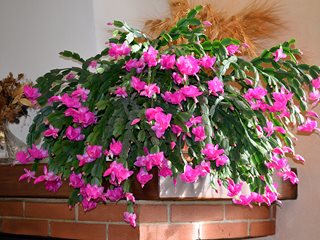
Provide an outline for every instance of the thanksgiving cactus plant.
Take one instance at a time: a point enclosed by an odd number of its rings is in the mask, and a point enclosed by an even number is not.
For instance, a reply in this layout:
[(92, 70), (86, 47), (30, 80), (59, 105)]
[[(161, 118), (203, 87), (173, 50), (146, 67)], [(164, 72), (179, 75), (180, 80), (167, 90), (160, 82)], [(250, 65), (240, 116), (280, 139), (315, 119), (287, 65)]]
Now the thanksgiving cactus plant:
[[(293, 142), (296, 138), (293, 131), (312, 133), (317, 130), (316, 113), (308, 110), (308, 102), (317, 105), (320, 95), (320, 67), (297, 63), (297, 57), (302, 53), (293, 47), (294, 39), (262, 52), (260, 56), (250, 61), (240, 57), (242, 50), (248, 46), (235, 39), (211, 40), (205, 34), (205, 29), (211, 23), (199, 21), (195, 16), (202, 7), (196, 7), (172, 29), (153, 39), (119, 21), (112, 23), (116, 29), (105, 50), (93, 57), (85, 60), (75, 53), (65, 50), (61, 55), (79, 62), (81, 66), (54, 70), (37, 79), (34, 89), (26, 89), (34, 102), (37, 97), (38, 114), (34, 119), (27, 140), (29, 147), (26, 151), (17, 153), (17, 160), (24, 164), (33, 162), (33, 168), (24, 172), (20, 179), (32, 180), (36, 184), (43, 182), (48, 191), (57, 191), (65, 179), (73, 190), (68, 204), (81, 203), (85, 210), (95, 209), (98, 202), (126, 200), (128, 204), (128, 211), (124, 213), (124, 220), (136, 227), (133, 204), (136, 200), (130, 190), (130, 180), (135, 177), (143, 188), (151, 179), (159, 176), (172, 178), (173, 185), (178, 177), (188, 184), (208, 175), (213, 183), (217, 182), (228, 189), (228, 194), (236, 204), (248, 205), (257, 204), (270, 204), (277, 200), (278, 194), (272, 178), (274, 173), (296, 185), (299, 181), (295, 173), (290, 170), (288, 157), (303, 164), (304, 158), (295, 152)], [(44, 159), (48, 160), (43, 172), (37, 172), (38, 164)], [(241, 190), (245, 182), (252, 192), (244, 195)], [(153, 176), (150, 171), (153, 167), (158, 169), (158, 176)], [(185, 43), (179, 45), (174, 42), (181, 37)], [(182, 149), (187, 148), (189, 158), (185, 158)], [(37, 145), (41, 139), (41, 148)]]

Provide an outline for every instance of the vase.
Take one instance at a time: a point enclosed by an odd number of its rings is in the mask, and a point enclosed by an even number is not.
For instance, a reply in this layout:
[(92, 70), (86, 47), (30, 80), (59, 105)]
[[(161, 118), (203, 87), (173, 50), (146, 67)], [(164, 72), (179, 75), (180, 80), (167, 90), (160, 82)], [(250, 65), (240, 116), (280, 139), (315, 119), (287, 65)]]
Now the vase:
[(5, 123), (0, 124), (0, 164), (11, 164), (14, 162), (15, 156), (18, 151), (26, 149), (26, 144), (14, 135), (10, 130), (7, 122), (3, 122)]

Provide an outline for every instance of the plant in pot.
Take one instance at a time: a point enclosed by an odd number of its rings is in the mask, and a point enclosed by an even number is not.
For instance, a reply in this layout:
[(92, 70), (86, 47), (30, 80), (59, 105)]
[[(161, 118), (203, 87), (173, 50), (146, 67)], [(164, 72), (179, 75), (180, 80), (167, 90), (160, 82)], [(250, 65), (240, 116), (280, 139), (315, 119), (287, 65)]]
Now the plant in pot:
[[(316, 113), (308, 110), (308, 100), (315, 105), (319, 102), (320, 79), (318, 66), (299, 64), (296, 58), (301, 52), (293, 47), (294, 39), (264, 51), (260, 56), (249, 61), (237, 56), (247, 45), (235, 39), (211, 40), (204, 34), (205, 25), (195, 15), (201, 10), (200, 6), (192, 10), (170, 30), (153, 39), (119, 21), (112, 23), (116, 28), (105, 50), (93, 57), (85, 60), (75, 53), (66, 50), (60, 54), (79, 62), (81, 66), (54, 70), (37, 79), (34, 91), (42, 94), (36, 99), (40, 109), (32, 124), (27, 138), (28, 150), (19, 152), (16, 157), (20, 163), (33, 163), (32, 169), (26, 169), (20, 180), (33, 180), (34, 184), (43, 183), (48, 191), (57, 191), (62, 184), (62, 180), (67, 180), (73, 189), (69, 201), (70, 206), (80, 202), (85, 210), (92, 210), (101, 202), (127, 200), (128, 210), (124, 214), (124, 220), (136, 227), (134, 208), (135, 199), (130, 190), (130, 182), (133, 177), (144, 187), (152, 178), (159, 176), (171, 178), (174, 185), (177, 178), (187, 183), (193, 183), (206, 176), (210, 176), (213, 184), (223, 185), (235, 204), (249, 205), (256, 204), (271, 204), (277, 201), (278, 194), (272, 178), (274, 173), (293, 184), (298, 183), (298, 178), (290, 168), (288, 157), (303, 164), (304, 158), (295, 152), (293, 145), (295, 126), (299, 132), (311, 133), (317, 130)], [(42, 159), (48, 159), (44, 172), (35, 174)], [(244, 183), (251, 189), (246, 195), (242, 190)], [(158, 176), (151, 174), (153, 168), (158, 169)], [(187, 148), (189, 159), (183, 153), (183, 147)], [(184, 44), (174, 42), (182, 37)], [(42, 139), (40, 148), (36, 143)]]

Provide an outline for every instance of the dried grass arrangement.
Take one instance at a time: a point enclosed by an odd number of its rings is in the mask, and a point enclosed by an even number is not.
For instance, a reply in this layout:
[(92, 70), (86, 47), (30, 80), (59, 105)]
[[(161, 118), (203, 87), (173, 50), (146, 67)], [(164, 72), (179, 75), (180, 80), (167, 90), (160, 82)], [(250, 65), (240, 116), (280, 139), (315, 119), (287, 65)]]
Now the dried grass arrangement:
[(162, 31), (166, 31), (172, 28), (176, 23), (180, 19), (191, 9), (200, 4), (203, 5), (203, 10), (199, 13), (198, 18), (203, 21), (209, 21), (212, 25), (207, 27), (206, 32), (207, 36), (211, 39), (236, 38), (247, 45), (242, 50), (242, 55), (256, 56), (256, 53), (261, 49), (267, 47), (263, 45), (265, 40), (274, 38), (276, 34), (285, 25), (279, 16), (279, 4), (276, 4), (272, 1), (263, 1), (261, 2), (255, 1), (234, 15), (233, 16), (229, 16), (226, 11), (216, 9), (212, 1), (190, 0), (169, 0), (169, 2), (171, 13), (171, 17), (163, 19), (155, 19), (147, 20), (145, 23), (144, 31), (152, 37), (158, 36)]

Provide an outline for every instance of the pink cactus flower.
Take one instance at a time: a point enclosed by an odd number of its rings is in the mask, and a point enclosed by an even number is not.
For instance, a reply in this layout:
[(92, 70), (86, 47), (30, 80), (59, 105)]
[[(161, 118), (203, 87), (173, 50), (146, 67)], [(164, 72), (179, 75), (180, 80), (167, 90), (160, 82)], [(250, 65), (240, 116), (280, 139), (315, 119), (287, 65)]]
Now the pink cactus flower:
[(200, 174), (198, 169), (193, 169), (190, 165), (186, 165), (185, 168), (184, 173), (181, 174), (180, 177), (183, 182), (189, 183), (193, 183), (197, 181), (199, 177)]
[(44, 175), (42, 175), (36, 178), (34, 182), (34, 184), (36, 184), (45, 181), (45, 186), (46, 190), (54, 192), (58, 191), (58, 190), (62, 185), (61, 177), (56, 175), (55, 174), (54, 172), (50, 171), (48, 171), (46, 166), (44, 166)]
[(35, 171), (27, 170), (29, 169), (24, 168), (25, 173), (24, 174), (20, 176), (19, 181), (23, 181), (23, 180), (27, 179), (28, 184), (31, 180), (31, 179), (35, 179)]
[(217, 167), (222, 166), (223, 166), (229, 162), (229, 158), (227, 156), (223, 155), (219, 157), (215, 160), (215, 163)]
[(85, 198), (84, 197), (81, 203), (83, 208), (85, 212), (95, 209), (97, 206), (97, 202), (93, 201), (89, 201)]
[(209, 81), (208, 82), (209, 94), (211, 94), (215, 96), (218, 96), (218, 92), (219, 93), (223, 94), (224, 92), (224, 86), (222, 81), (220, 81), (218, 77), (215, 77), (215, 78)]
[(302, 157), (302, 156), (298, 154), (294, 154), (293, 156), (295, 160), (300, 161), (298, 162), (304, 163), (305, 161), (304, 157)]
[(200, 62), (200, 64), (203, 68), (208, 69), (212, 68), (214, 64), (216, 61), (216, 57), (212, 56), (214, 57), (211, 57), (207, 55), (205, 55), (205, 56), (201, 58), (199, 64)]
[(274, 131), (278, 132), (282, 134), (286, 134), (286, 132), (284, 128), (278, 126), (274, 126), (272, 122), (271, 121), (267, 121), (267, 123), (266, 127), (263, 128), (266, 133), (267, 133), (267, 137), (270, 137), (274, 132)]
[(125, 197), (123, 190), (123, 188), (121, 187), (117, 187), (113, 189), (108, 189), (106, 195), (106, 196), (109, 200), (113, 202), (118, 201)]
[(161, 165), (159, 173), (159, 176), (163, 177), (167, 177), (170, 176), (170, 178), (173, 174), (173, 173), (170, 167), (169, 166), (167, 159), (166, 161), (165, 159)]
[(132, 201), (130, 202), (135, 203), (135, 198), (133, 194), (128, 192), (126, 194), (125, 192), (126, 201)]
[[(96, 124), (97, 120), (97, 119), (94, 113), (93, 112), (87, 111), (83, 112), (79, 111), (78, 119), (76, 119), (76, 122), (79, 123), (85, 128), (91, 125)], [(74, 120), (75, 122), (75, 119)]]
[(296, 184), (300, 181), (299, 180), (296, 174), (292, 171), (291, 170), (288, 166), (287, 168), (286, 168), (282, 171), (277, 173), (278, 176), (282, 177), (284, 181), (289, 180), (292, 184)]
[(23, 164), (25, 164), (30, 163), (34, 161), (34, 158), (30, 155), (28, 151), (24, 152), (25, 151), (20, 151), (16, 153), (16, 160)]
[(79, 98), (75, 97), (70, 97), (66, 92), (63, 96), (62, 94), (61, 101), (62, 103), (69, 108), (80, 108), (82, 106), (80, 102)]
[(238, 45), (231, 44), (227, 46), (226, 49), (229, 56), (233, 55), (239, 52), (239, 50), (240, 46)]
[(131, 126), (135, 125), (141, 121), (140, 118), (137, 118), (133, 120), (132, 121), (130, 125)]
[(189, 56), (181, 56), (177, 59), (176, 64), (177, 67), (181, 74), (190, 75), (188, 76), (194, 75), (198, 73), (200, 69), (199, 62), (199, 60), (198, 60), (191, 55), (187, 55)]
[(253, 81), (252, 80), (247, 78), (247, 79), (244, 80), (247, 85), (252, 86), (253, 86)]
[(150, 108), (146, 109), (146, 113), (145, 114), (147, 121), (149, 121), (149, 122), (155, 119), (156, 114), (164, 111), (163, 110), (161, 107), (156, 107), (154, 108)]
[(298, 131), (309, 133), (311, 133), (315, 130), (320, 131), (319, 127), (318, 129), (317, 126), (317, 121), (313, 120), (312, 120), (309, 118), (307, 118), (306, 122), (303, 124), (299, 126), (298, 127)]
[(197, 97), (203, 94), (204, 93), (200, 91), (196, 86), (191, 85), (189, 86), (185, 86), (182, 88), (180, 90), (183, 95), (188, 98), (195, 98), (193, 99), (197, 102), (196, 96)]
[(115, 93), (117, 97), (119, 97), (126, 98), (128, 95), (126, 91), (126, 88), (124, 87), (117, 87), (117, 88), (114, 93)]
[(131, 50), (129, 46), (125, 42), (121, 44), (121, 45), (113, 43), (110, 43), (110, 48), (108, 52), (108, 55), (111, 57), (115, 58), (116, 60), (120, 57), (129, 55)]
[(142, 189), (144, 187), (146, 183), (150, 181), (153, 177), (153, 175), (148, 173), (142, 166), (139, 171), (139, 172), (136, 177), (138, 181), (141, 185)]
[(92, 200), (105, 199), (103, 192), (104, 192), (104, 187), (102, 186), (98, 186), (96, 183), (95, 185), (87, 184), (81, 191), (86, 199), (89, 201)]
[(228, 194), (226, 194), (230, 197), (233, 197), (239, 195), (240, 192), (241, 194), (242, 185), (243, 187), (243, 182), (241, 182), (237, 184), (236, 185), (232, 179), (228, 179)]
[(270, 169), (273, 168), (277, 170), (279, 170), (285, 168), (288, 164), (287, 159), (285, 158), (279, 158), (275, 155), (272, 156), (272, 161), (267, 163), (266, 162), (266, 166)]
[(53, 102), (60, 102), (61, 100), (61, 96), (53, 96), (49, 98), (48, 101), (48, 105), (52, 105)]
[(73, 118), (73, 122), (76, 123), (80, 124), (85, 128), (96, 123), (97, 121), (97, 119), (94, 113), (89, 111), (90, 110), (86, 107), (81, 107), (77, 110), (70, 108), (65, 111), (65, 116), (72, 116)]
[(124, 221), (128, 223), (133, 227), (135, 228), (136, 226), (136, 214), (134, 213), (124, 212), (123, 218), (124, 216)]
[(165, 70), (173, 69), (175, 64), (175, 55), (163, 54), (162, 56), (161, 54), (160, 65), (161, 65), (161, 69), (167, 69)]
[(254, 99), (263, 99), (267, 94), (267, 90), (265, 88), (261, 87), (256, 87), (258, 88), (252, 88), (248, 89), (248, 91), (244, 94), (244, 98), (249, 102), (253, 100)]
[(171, 117), (172, 119), (172, 114), (165, 114), (161, 112), (160, 112), (155, 115), (155, 124), (151, 128), (155, 133), (157, 137), (157, 138), (161, 138), (164, 134), (166, 130), (170, 125)]
[(96, 60), (92, 60), (89, 64), (89, 68), (96, 69), (98, 66), (98, 62)]
[(172, 132), (176, 135), (179, 136), (180, 136), (180, 135), (182, 132), (182, 128), (178, 125), (172, 124), (171, 127)]
[(210, 162), (207, 162), (203, 160), (200, 164), (195, 167), (196, 170), (198, 170), (199, 176), (204, 177), (208, 174), (210, 173), (210, 164), (211, 166)]
[(172, 77), (174, 81), (177, 85), (180, 85), (184, 83), (185, 81), (185, 79), (184, 78), (179, 75), (181, 74), (176, 73), (175, 71), (172, 75)]
[(121, 141), (117, 141), (114, 139), (112, 139), (112, 143), (110, 145), (110, 149), (109, 153), (113, 155), (114, 156), (119, 156), (121, 154), (122, 150), (122, 145)]
[(273, 202), (277, 201), (279, 193), (277, 191), (275, 192), (272, 191), (269, 186), (266, 186), (265, 198), (265, 202), (269, 207)]
[(202, 152), (205, 156), (207, 160), (215, 161), (215, 163), (217, 167), (222, 166), (228, 163), (229, 161), (228, 157), (224, 155), (223, 156), (224, 150), (222, 149), (218, 149), (218, 143), (217, 145), (209, 144), (211, 143), (207, 144), (206, 144), (205, 148), (202, 151)]
[(319, 89), (320, 89), (320, 76), (317, 78), (312, 80), (311, 83), (314, 88)]
[(71, 97), (73, 98), (77, 98), (81, 100), (82, 102), (86, 102), (86, 101), (88, 97), (89, 92), (90, 94), (90, 90), (83, 88), (82, 88), (80, 84), (78, 86), (77, 84), (77, 89), (71, 93)]
[(40, 148), (37, 148), (35, 144), (34, 145), (33, 143), (32, 148), (28, 148), (28, 150), (27, 150), (31, 157), (35, 159), (43, 159), (48, 157), (49, 155), (48, 156), (48, 151), (44, 149)]
[(90, 158), (95, 159), (100, 158), (102, 155), (102, 146), (96, 145), (88, 145), (86, 148), (86, 152)]
[(165, 93), (161, 95), (163, 99), (167, 102), (168, 102), (172, 104), (180, 105), (182, 101), (185, 101), (186, 99), (185, 95), (180, 91), (176, 91), (175, 93), (172, 93), (168, 91), (165, 92)]
[(274, 61), (277, 62), (281, 59), (285, 59), (287, 56), (287, 55), (283, 53), (283, 50), (280, 46), (280, 48), (276, 50), (277, 51), (272, 54), (274, 57)]
[(147, 67), (153, 67), (157, 65), (157, 56), (158, 52), (159, 51), (155, 50), (151, 45), (146, 52), (143, 52), (143, 58), (144, 62), (149, 66)]
[(44, 136), (47, 137), (53, 137), (55, 140), (58, 136), (59, 129), (57, 128), (55, 128), (51, 125), (49, 125), (49, 130), (48, 128), (45, 132), (44, 130)]
[(126, 169), (122, 163), (118, 163), (115, 161), (113, 161), (108, 169), (104, 172), (103, 176), (106, 177), (106, 176), (110, 176), (110, 180), (109, 180), (111, 184), (116, 185), (118, 184), (119, 185), (125, 180), (129, 178), (133, 173), (133, 171), (129, 171), (127, 168)]
[(38, 88), (34, 88), (28, 85), (24, 85), (23, 90), (24, 94), (28, 100), (29, 99), (33, 104), (35, 104), (37, 99), (41, 96), (41, 93), (40, 93)]
[(319, 116), (316, 112), (312, 111), (308, 111), (307, 113), (306, 111), (306, 116), (313, 118), (319, 118)]
[(187, 123), (186, 121), (186, 125), (189, 129), (191, 126), (199, 125), (197, 124), (202, 124), (202, 116), (197, 116), (196, 118), (193, 114)]
[(205, 155), (206, 159), (211, 160), (215, 160), (221, 156), (223, 153), (224, 155), (224, 151), (223, 149), (219, 149), (219, 148), (218, 144), (215, 145), (208, 143), (202, 151), (203, 154)]
[(176, 146), (176, 142), (172, 141), (171, 143), (170, 141), (170, 149), (173, 150)]
[(199, 127), (195, 127), (192, 129), (192, 133), (195, 137), (194, 141), (196, 142), (203, 141), (205, 138), (206, 140), (205, 130), (203, 126), (197, 126)]
[(70, 180), (69, 185), (74, 188), (82, 188), (85, 184), (84, 180), (82, 179), (82, 175), (81, 173), (77, 174), (73, 172), (70, 176), (69, 179)]
[(149, 85), (145, 85), (143, 91), (140, 92), (140, 96), (145, 96), (149, 98), (152, 98), (155, 94), (159, 94), (160, 92), (160, 88), (155, 84), (147, 84)]
[(129, 73), (133, 67), (134, 68), (135, 68), (137, 73), (141, 73), (144, 68), (145, 68), (145, 64), (143, 60), (144, 59), (138, 59), (140, 60), (134, 59), (130, 59), (130, 60), (126, 62), (125, 67), (125, 68)]
[(251, 204), (251, 203), (253, 200), (252, 195), (251, 197), (251, 193), (250, 195), (243, 195), (237, 196), (234, 198), (233, 199), (233, 203), (236, 204), (245, 206), (249, 206), (252, 207)]
[(263, 135), (263, 131), (261, 126), (259, 125), (257, 125), (256, 128), (258, 136), (258, 138), (261, 138)]
[(139, 78), (132, 76), (131, 85), (136, 91), (141, 92), (143, 89), (144, 91), (144, 89), (146, 85), (147, 84), (139, 79)]
[(266, 201), (266, 197), (260, 194), (255, 192), (251, 192), (251, 194), (252, 202), (259, 203), (257, 204), (265, 203)]
[(65, 76), (66, 80), (70, 80), (75, 79), (76, 75), (75, 73), (71, 72), (69, 73)]
[(311, 92), (310, 91), (308, 98), (312, 103), (313, 101), (312, 106), (316, 106), (320, 100), (320, 92), (319, 90), (315, 90)]
[(149, 171), (155, 166), (160, 167), (165, 159), (164, 154), (163, 152), (159, 152), (157, 153), (147, 154), (147, 156), (141, 156), (137, 157), (137, 158), (134, 164), (136, 166), (142, 167), (146, 167), (146, 170)]
[(203, 21), (202, 23), (205, 27), (209, 27), (213, 25), (212, 24), (210, 21)]
[(80, 127), (74, 128), (72, 126), (68, 126), (66, 130), (66, 134), (65, 134), (68, 139), (72, 141), (80, 141), (84, 140), (85, 136), (84, 134), (81, 134), (81, 129)]
[(87, 153), (86, 153), (82, 155), (76, 155), (76, 156), (79, 161), (79, 167), (83, 166), (84, 165), (92, 162), (96, 160), (97, 159), (91, 158), (89, 157)]

